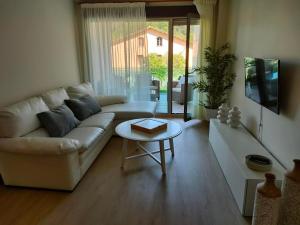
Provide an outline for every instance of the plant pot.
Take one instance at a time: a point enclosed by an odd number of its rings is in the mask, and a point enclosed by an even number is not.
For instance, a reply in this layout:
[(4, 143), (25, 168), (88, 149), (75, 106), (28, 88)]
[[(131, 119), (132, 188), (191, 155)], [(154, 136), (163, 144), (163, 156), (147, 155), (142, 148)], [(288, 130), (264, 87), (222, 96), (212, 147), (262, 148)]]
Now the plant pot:
[(212, 119), (217, 118), (218, 110), (219, 109), (213, 109), (205, 108), (205, 116), (207, 121), (211, 121), (209, 120)]

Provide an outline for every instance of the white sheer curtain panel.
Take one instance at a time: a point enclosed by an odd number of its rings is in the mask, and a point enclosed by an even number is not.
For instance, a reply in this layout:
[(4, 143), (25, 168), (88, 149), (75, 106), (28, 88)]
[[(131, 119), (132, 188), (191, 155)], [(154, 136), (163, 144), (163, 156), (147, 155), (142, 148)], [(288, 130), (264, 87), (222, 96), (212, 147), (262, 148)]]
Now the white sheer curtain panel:
[[(215, 43), (215, 30), (216, 8), (217, 0), (194, 0), (193, 2), (196, 7), (198, 12), (200, 16), (200, 26), (199, 41), (200, 39), (199, 46), (199, 53), (198, 66), (203, 66), (205, 65), (204, 52), (206, 47), (214, 47)], [(200, 119), (204, 119), (205, 117), (205, 111), (203, 106), (200, 106), (199, 102), (204, 101), (205, 97), (205, 93), (200, 93), (197, 91), (194, 95), (194, 117)], [(200, 79), (200, 77), (197, 78)]]
[(150, 87), (151, 77), (148, 71), (148, 66), (146, 24), (145, 3), (105, 3), (103, 4), (82, 4), (81, 11), (83, 28), (84, 56), (84, 64), (85, 70), (84, 79), (91, 82), (99, 95), (126, 95), (131, 100), (150, 100)]

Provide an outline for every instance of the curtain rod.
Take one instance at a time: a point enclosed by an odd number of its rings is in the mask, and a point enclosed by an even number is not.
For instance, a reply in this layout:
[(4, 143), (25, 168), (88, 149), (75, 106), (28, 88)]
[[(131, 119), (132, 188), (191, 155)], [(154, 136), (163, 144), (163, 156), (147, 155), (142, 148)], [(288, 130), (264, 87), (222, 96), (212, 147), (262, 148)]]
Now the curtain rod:
[(103, 8), (110, 7), (117, 8), (130, 7), (134, 7), (141, 6), (139, 7), (145, 6), (145, 3), (143, 2), (134, 2), (136, 3), (128, 2), (121, 2), (117, 4), (113, 3), (109, 2), (111, 3), (82, 3), (81, 6), (83, 8)]
[(172, 1), (164, 0), (143, 0), (145, 1), (137, 0), (78, 0), (77, 3), (78, 4), (83, 4), (90, 3), (88, 4), (97, 3), (133, 3), (144, 2), (148, 5), (149, 4), (153, 5), (156, 4), (176, 5), (176, 4), (180, 5), (184, 5), (191, 4), (194, 2), (191, 0), (170, 0)]

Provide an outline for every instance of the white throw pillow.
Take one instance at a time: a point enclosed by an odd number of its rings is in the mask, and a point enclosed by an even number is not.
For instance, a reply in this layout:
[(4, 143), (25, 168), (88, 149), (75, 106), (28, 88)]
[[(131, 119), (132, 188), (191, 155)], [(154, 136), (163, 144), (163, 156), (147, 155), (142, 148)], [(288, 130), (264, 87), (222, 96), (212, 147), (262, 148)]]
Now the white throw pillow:
[(58, 88), (47, 92), (41, 95), (43, 99), (50, 109), (52, 109), (62, 105), (63, 103), (64, 105), (64, 100), (69, 99), (69, 97), (65, 89), (63, 88)]
[(37, 129), (41, 126), (39, 121), (36, 115), (41, 112), (50, 110), (49, 109), (41, 97), (35, 97), (28, 99), (5, 108), (0, 109), (0, 137), (9, 138), (22, 136), (33, 131)]
[(76, 86), (72, 86), (67, 88), (67, 91), (70, 97), (73, 98), (79, 98), (86, 95), (91, 95), (89, 96), (95, 97), (96, 95), (92, 86), (91, 83), (87, 82)]

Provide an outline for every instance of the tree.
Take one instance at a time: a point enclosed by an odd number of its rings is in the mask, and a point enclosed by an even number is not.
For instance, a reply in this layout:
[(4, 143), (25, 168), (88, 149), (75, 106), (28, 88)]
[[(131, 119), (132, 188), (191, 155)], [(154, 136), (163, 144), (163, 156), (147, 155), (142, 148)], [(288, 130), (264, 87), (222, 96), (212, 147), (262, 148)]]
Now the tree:
[[(161, 56), (154, 53), (150, 53), (152, 54), (149, 54), (149, 69), (152, 76), (157, 79), (161, 81), (161, 90), (163, 90), (167, 89), (167, 85), (168, 69), (168, 56), (166, 55)], [(185, 61), (184, 57), (180, 54), (175, 54), (173, 57), (173, 80), (178, 80), (179, 76), (183, 76), (185, 71)]]
[(178, 80), (179, 76), (183, 76), (185, 73), (185, 59), (182, 54), (174, 54), (173, 57), (173, 80)]
[(154, 53), (150, 53), (152, 54), (149, 54), (149, 68), (152, 75), (154, 77), (162, 81), (166, 80), (167, 76), (168, 69), (167, 66), (167, 57), (165, 56), (161, 56)]

